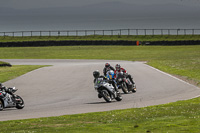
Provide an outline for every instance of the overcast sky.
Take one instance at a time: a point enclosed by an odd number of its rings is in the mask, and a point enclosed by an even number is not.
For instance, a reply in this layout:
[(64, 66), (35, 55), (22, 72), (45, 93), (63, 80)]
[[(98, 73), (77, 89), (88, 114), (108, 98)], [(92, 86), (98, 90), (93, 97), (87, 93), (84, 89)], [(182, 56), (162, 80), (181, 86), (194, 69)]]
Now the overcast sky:
[(86, 5), (95, 4), (106, 2), (111, 2), (115, 1), (127, 3), (134, 4), (140, 4), (144, 5), (155, 4), (174, 4), (185, 5), (200, 6), (200, 0), (0, 0), (0, 7), (12, 8), (19, 9), (23, 9), (40, 8), (55, 7), (59, 7), (76, 6), (82, 6)]

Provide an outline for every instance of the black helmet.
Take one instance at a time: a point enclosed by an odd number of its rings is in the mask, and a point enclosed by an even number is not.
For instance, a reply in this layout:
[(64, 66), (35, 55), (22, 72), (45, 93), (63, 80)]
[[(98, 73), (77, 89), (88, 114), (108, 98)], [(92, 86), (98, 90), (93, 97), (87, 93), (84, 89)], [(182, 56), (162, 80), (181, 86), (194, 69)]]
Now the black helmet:
[(111, 66), (110, 65), (109, 63), (105, 63), (105, 67), (107, 68)]
[(120, 64), (116, 64), (115, 68), (116, 68), (117, 71), (119, 71), (121, 67)]
[(97, 70), (93, 72), (93, 74), (94, 78), (98, 78), (100, 75), (99, 71)]

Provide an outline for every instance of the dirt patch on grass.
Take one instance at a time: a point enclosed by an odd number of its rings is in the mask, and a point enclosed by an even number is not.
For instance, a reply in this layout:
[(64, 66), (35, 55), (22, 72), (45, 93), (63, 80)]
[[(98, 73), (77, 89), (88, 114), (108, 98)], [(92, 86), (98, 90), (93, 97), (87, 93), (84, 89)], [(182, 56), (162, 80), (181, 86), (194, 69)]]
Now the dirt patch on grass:
[(200, 82), (193, 80), (189, 79), (186, 77), (178, 75), (172, 75), (175, 76), (177, 78), (178, 78), (190, 84), (194, 85), (198, 87), (200, 87)]

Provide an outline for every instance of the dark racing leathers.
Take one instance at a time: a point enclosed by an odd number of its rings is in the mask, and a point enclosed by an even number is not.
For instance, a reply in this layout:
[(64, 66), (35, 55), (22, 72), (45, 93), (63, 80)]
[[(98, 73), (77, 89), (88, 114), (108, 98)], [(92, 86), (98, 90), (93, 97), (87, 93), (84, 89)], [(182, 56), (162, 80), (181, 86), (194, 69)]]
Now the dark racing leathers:
[(11, 88), (8, 88), (4, 86), (0, 86), (0, 90), (2, 91), (6, 91), (4, 92), (8, 93), (14, 97), (16, 96), (12, 93), (12, 92)]
[(115, 71), (115, 69), (111, 66), (109, 67), (104, 67), (103, 71), (104, 75), (105, 77), (107, 73), (107, 72), (111, 70)]
[(127, 74), (126, 70), (124, 68), (120, 68), (120, 70), (116, 70), (114, 71), (115, 75), (115, 79), (117, 75), (117, 74), (121, 72), (123, 72), (123, 75), (124, 73), (126, 77), (129, 78), (130, 81), (134, 84), (135, 84), (131, 75), (129, 74)]

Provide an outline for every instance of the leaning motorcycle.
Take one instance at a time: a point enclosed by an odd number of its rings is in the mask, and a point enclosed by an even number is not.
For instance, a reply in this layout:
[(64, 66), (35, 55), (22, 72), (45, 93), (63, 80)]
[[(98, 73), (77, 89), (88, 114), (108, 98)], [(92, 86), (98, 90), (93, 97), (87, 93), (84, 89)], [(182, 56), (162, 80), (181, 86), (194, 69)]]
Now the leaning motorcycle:
[(18, 90), (14, 87), (10, 88), (8, 88), (8, 92), (6, 92), (2, 90), (0, 90), (0, 111), (1, 111), (5, 108), (9, 108), (16, 107), (18, 109), (23, 109), (25, 105), (24, 106), (24, 102), (23, 100), (20, 96), (13, 94)]
[(136, 87), (135, 83), (132, 83), (128, 77), (128, 74), (126, 73), (121, 72), (117, 74), (117, 76), (116, 81), (119, 89), (123, 89), (121, 90), (126, 94), (130, 93), (131, 92), (136, 92)]
[(94, 83), (94, 87), (97, 91), (98, 93), (98, 97), (101, 98), (103, 97), (106, 102), (110, 102), (114, 99), (118, 100), (116, 101), (121, 101), (122, 99), (122, 98), (121, 94), (114, 89), (113, 85), (109, 83), (109, 81), (104, 79), (103, 77), (98, 77), (100, 78), (96, 78)]

